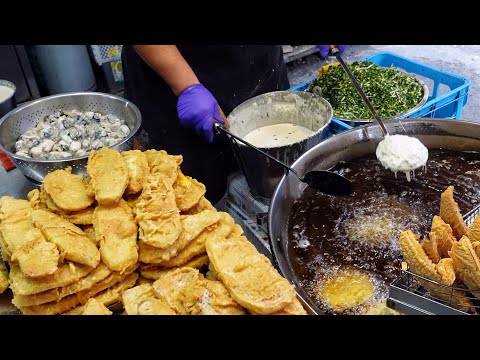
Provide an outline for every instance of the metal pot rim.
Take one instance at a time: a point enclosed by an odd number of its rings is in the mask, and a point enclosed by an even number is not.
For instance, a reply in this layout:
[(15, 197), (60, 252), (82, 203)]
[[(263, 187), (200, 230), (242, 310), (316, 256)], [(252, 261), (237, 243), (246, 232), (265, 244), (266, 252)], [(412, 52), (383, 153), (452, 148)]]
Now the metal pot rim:
[[(281, 90), (279, 91), (274, 91), (261, 94), (246, 100), (233, 109), (231, 113), (227, 116), (227, 121), (238, 112), (251, 105), (260, 99), (267, 97), (268, 95), (279, 94), (293, 94), (302, 98), (309, 97), (313, 99), (317, 99), (321, 102), (327, 107), (329, 115), (324, 125), (317, 130), (309, 136), (300, 141), (305, 141), (319, 134), (330, 125), (333, 117), (333, 109), (331, 105), (327, 100), (320, 96), (316, 94), (312, 93), (308, 93), (304, 91), (299, 91)], [(269, 147), (261, 147), (261, 149), (273, 149), (291, 146), (292, 145), (281, 145), (283, 146)], [(228, 124), (227, 127), (228, 130)]]

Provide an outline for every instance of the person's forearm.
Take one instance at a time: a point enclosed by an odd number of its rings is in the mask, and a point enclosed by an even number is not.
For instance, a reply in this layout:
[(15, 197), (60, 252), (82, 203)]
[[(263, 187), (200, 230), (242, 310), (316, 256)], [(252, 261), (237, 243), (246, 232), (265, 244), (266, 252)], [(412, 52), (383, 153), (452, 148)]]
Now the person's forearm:
[(157, 74), (159, 74), (170, 87), (175, 94), (178, 95), (189, 86), (199, 83), (199, 80), (189, 65), (185, 60), (175, 45), (134, 45), (134, 48), (137, 53)]

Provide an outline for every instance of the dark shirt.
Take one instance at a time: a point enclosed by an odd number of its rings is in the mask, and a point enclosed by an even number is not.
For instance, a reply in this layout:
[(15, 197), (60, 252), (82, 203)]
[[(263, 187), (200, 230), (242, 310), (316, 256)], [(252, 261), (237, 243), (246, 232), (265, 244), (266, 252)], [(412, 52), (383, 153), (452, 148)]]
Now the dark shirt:
[[(122, 53), (123, 71), (125, 82), (125, 97), (138, 106), (142, 114), (142, 125), (149, 135), (150, 147), (166, 150), (171, 153), (178, 153), (184, 156), (183, 172), (205, 183), (211, 201), (215, 202), (226, 191), (226, 176), (237, 167), (235, 160), (224, 137), (216, 135), (213, 144), (208, 144), (192, 130), (183, 128), (179, 122), (176, 109), (177, 98), (162, 78), (151, 69), (135, 52), (131, 46), (125, 45)], [(246, 100), (258, 95), (271, 91), (288, 89), (289, 84), (281, 46), (237, 45), (204, 46), (200, 45), (178, 45), (179, 51), (192, 68), (201, 83), (214, 95), (226, 116), (237, 106)], [(209, 185), (218, 189), (209, 189)]]

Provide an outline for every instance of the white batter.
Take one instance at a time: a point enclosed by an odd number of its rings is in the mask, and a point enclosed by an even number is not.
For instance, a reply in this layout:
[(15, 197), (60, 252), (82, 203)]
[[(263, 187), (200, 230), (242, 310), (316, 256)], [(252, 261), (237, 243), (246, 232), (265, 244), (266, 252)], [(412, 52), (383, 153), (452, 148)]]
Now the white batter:
[(256, 129), (247, 134), (243, 139), (248, 142), (257, 147), (263, 148), (267, 148), (291, 145), (292, 144), (299, 142), (313, 135), (314, 131), (299, 125), (286, 123), (264, 126)]
[(14, 92), (15, 91), (11, 88), (6, 86), (0, 85), (0, 103), (6, 100), (12, 96)]
[(410, 173), (416, 169), (422, 167), (426, 167), (426, 163), (428, 158), (428, 149), (416, 138), (404, 135), (387, 135), (379, 144), (376, 150), (376, 155), (378, 159), (386, 169), (390, 169), (396, 174), (400, 171), (405, 173), (409, 182), (410, 180)]

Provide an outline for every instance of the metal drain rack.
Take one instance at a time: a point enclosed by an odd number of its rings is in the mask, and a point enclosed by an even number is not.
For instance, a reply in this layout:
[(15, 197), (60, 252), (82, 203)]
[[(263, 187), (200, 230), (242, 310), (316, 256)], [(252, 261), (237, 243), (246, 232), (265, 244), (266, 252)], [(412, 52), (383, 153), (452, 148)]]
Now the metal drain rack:
[[(407, 315), (457, 315), (480, 314), (480, 289), (473, 291), (463, 287), (455, 287), (443, 285), (434, 281), (409, 271), (406, 267), (400, 270), (400, 275), (395, 281), (390, 284), (389, 293), (389, 297), (386, 304), (391, 308)], [(471, 225), (476, 217), (480, 215), (480, 205), (464, 215), (464, 220), (468, 227)]]
[[(389, 294), (387, 305), (391, 308), (404, 314), (413, 315), (457, 315), (480, 314), (480, 300), (473, 294), (477, 294), (480, 298), (480, 290), (472, 291), (465, 288), (446, 286), (406, 270), (401, 270), (400, 276), (390, 285)], [(424, 288), (429, 287), (429, 292)], [(464, 305), (469, 302), (471, 305)]]

